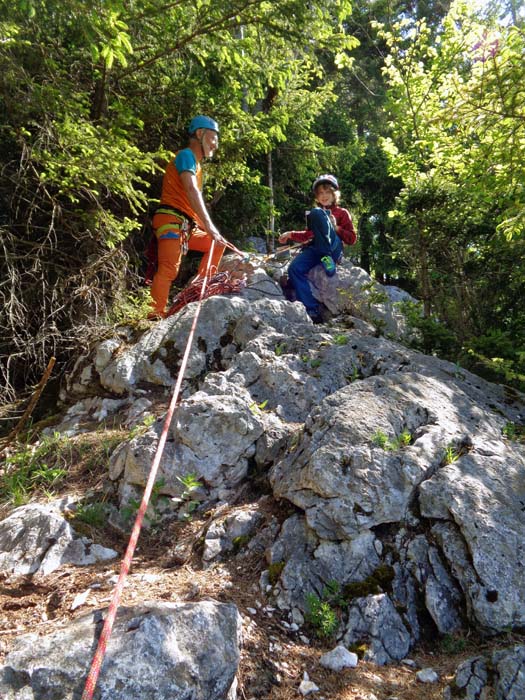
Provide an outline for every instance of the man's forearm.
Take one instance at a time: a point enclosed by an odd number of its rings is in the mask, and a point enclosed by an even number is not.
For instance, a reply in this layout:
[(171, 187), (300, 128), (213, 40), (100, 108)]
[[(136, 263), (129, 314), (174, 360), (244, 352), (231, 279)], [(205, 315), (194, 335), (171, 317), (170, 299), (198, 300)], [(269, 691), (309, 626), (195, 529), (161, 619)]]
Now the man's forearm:
[(197, 223), (199, 227), (208, 232), (215, 228), (210, 216), (206, 208), (202, 195), (199, 190), (190, 190), (187, 194), (191, 206), (196, 216)]

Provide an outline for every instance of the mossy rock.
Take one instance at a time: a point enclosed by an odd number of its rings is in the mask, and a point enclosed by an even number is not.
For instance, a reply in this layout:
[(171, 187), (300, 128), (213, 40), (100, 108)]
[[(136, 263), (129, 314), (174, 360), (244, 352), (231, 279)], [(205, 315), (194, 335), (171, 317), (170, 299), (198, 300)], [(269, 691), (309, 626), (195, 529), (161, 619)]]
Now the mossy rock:
[(349, 602), (357, 598), (365, 597), (371, 595), (376, 595), (391, 590), (391, 583), (394, 578), (395, 574), (393, 567), (383, 564), (373, 570), (375, 571), (362, 581), (349, 583), (343, 587), (343, 596), (346, 601)]
[(251, 535), (242, 535), (232, 539), (233, 549), (234, 553), (238, 552), (247, 545), (251, 538)]
[(277, 583), (282, 572), (285, 566), (285, 562), (280, 560), (279, 562), (275, 562), (269, 565), (268, 571), (269, 583), (273, 586)]

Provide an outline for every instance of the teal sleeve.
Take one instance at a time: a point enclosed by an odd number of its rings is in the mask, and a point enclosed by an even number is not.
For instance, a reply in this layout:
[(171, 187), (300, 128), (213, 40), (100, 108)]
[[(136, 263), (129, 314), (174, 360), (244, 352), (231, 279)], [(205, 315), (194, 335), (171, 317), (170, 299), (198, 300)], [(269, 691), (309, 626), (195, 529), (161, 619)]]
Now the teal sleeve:
[(197, 174), (197, 162), (193, 153), (189, 147), (178, 152), (174, 161), (175, 166), (179, 174), (185, 171), (188, 171), (195, 175)]

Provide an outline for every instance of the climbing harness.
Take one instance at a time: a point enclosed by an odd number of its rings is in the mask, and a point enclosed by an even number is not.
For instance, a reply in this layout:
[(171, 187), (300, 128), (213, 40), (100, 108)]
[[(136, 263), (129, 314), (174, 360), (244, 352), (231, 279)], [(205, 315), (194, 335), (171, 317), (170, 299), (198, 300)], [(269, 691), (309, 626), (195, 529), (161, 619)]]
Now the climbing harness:
[(209, 260), (204, 276), (201, 281), (201, 288), (198, 302), (174, 389), (150, 471), (141, 503), (139, 507), (126, 551), (121, 564), (120, 572), (106, 616), (104, 624), (86, 681), (81, 700), (92, 700), (115, 619), (120, 600), (140, 533), (144, 518), (155, 482), (161, 459), (167, 439), (169, 429), (178, 399), (192, 344), (198, 320), (206, 290), (215, 241), (212, 241)]

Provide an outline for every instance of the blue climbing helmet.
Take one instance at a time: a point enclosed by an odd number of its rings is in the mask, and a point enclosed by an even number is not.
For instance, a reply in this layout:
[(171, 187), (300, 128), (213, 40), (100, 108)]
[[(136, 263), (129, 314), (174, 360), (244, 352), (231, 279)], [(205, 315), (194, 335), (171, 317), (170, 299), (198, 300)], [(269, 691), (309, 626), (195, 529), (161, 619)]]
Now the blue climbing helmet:
[(312, 185), (312, 190), (315, 194), (315, 191), (318, 186), (323, 184), (328, 185), (336, 190), (339, 190), (339, 185), (337, 179), (334, 175), (328, 174), (324, 174), (317, 177), (314, 181)]
[(219, 133), (219, 126), (217, 122), (213, 119), (207, 116), (203, 115), (200, 115), (193, 117), (189, 124), (188, 128), (188, 132), (190, 136), (194, 134), (199, 128), (203, 128), (212, 130)]

